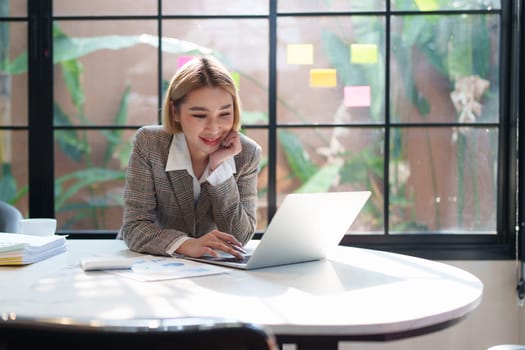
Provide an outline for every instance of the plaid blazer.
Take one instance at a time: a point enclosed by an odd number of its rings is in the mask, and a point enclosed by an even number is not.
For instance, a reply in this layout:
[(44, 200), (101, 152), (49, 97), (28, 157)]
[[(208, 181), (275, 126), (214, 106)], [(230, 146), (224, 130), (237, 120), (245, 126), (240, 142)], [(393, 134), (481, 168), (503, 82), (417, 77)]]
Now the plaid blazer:
[(130, 249), (138, 252), (156, 255), (167, 255), (166, 250), (174, 241), (182, 236), (199, 237), (214, 229), (233, 234), (240, 242), (245, 243), (251, 239), (255, 231), (256, 223), (257, 179), (261, 154), (261, 147), (251, 139), (241, 134), (242, 151), (234, 157), (237, 172), (225, 182), (217, 186), (211, 186), (207, 181), (201, 185), (201, 194), (196, 204), (194, 200), (192, 178), (186, 170), (179, 170), (166, 172), (165, 168), (172, 139), (172, 135), (164, 131), (163, 126), (156, 125), (142, 127), (137, 132), (133, 141), (133, 147), (128, 166), (125, 186), (123, 223), (117, 237), (124, 240)]

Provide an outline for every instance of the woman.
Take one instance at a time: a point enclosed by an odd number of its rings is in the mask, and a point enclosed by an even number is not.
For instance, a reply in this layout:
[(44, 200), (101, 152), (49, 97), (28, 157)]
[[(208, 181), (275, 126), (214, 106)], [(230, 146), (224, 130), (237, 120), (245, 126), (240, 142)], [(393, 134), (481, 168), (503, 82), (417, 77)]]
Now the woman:
[(206, 255), (217, 256), (220, 251), (242, 258), (239, 248), (251, 239), (255, 231), (256, 221), (257, 178), (262, 148), (253, 141), (240, 133), (240, 102), (233, 80), (223, 65), (212, 57), (194, 58), (179, 69), (170, 83), (163, 106), (163, 126), (147, 126), (139, 129), (135, 136), (127, 173), (124, 197), (124, 219), (118, 238), (123, 239), (131, 250), (156, 255), (169, 255), (179, 254), (194, 257)]

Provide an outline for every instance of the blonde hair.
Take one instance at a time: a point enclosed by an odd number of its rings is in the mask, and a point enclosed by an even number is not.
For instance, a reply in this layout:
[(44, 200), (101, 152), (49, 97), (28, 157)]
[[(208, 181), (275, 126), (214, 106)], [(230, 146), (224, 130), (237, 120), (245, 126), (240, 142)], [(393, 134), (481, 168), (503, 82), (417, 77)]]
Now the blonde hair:
[(191, 60), (182, 66), (174, 75), (169, 85), (163, 104), (162, 116), (164, 128), (168, 133), (174, 134), (183, 131), (179, 122), (175, 121), (171, 114), (172, 106), (178, 112), (181, 104), (185, 101), (188, 94), (197, 89), (204, 87), (215, 87), (222, 88), (232, 96), (233, 100), (233, 130), (239, 130), (241, 125), (240, 116), (240, 101), (235, 84), (231, 76), (227, 70), (219, 61), (212, 57), (199, 57)]

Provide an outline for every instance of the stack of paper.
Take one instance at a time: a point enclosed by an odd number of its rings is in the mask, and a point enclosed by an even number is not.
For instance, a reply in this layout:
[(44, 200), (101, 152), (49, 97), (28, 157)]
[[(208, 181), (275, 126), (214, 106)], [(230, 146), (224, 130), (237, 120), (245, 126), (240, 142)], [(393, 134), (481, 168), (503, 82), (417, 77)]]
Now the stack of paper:
[(0, 265), (24, 265), (33, 263), (61, 253), (66, 251), (65, 241), (66, 242), (65, 236), (51, 235), (53, 236), (38, 236), (21, 234), (7, 233), (0, 233)]

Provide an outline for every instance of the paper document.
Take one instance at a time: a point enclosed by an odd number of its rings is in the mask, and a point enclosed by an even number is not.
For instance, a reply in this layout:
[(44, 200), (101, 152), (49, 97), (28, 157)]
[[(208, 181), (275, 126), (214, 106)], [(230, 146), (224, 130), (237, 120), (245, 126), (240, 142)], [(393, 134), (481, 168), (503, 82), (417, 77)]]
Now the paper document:
[(65, 241), (66, 242), (65, 236), (54, 235), (50, 236), (38, 236), (13, 233), (0, 233), (0, 265), (24, 265), (33, 263), (61, 253), (66, 251)]
[(109, 270), (106, 272), (141, 281), (156, 281), (174, 279), (195, 277), (225, 273), (229, 273), (228, 269), (217, 266), (208, 265), (179, 258), (171, 257), (163, 257), (146, 255), (142, 258), (133, 258), (134, 262), (130, 269), (124, 270)]

